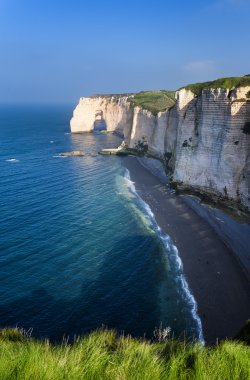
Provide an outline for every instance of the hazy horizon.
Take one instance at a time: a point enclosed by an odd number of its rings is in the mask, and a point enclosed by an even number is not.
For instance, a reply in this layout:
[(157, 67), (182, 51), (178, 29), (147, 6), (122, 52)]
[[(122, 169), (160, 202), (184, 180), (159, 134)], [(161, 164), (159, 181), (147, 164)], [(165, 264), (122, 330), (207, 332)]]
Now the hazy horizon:
[(181, 1), (169, 4), (162, 0), (115, 3), (110, 0), (103, 2), (99, 0), (86, 4), (79, 0), (67, 1), (0, 0), (0, 47), (1, 51), (0, 70), (0, 103), (5, 104), (14, 103), (75, 104), (81, 96), (86, 96), (98, 93), (116, 93), (137, 92), (147, 90), (175, 90), (189, 83), (212, 80), (220, 77), (244, 75), (249, 74), (250, 52), (248, 48), (250, 37), (249, 22), (250, 0), (213, 0), (204, 5), (197, 0)]

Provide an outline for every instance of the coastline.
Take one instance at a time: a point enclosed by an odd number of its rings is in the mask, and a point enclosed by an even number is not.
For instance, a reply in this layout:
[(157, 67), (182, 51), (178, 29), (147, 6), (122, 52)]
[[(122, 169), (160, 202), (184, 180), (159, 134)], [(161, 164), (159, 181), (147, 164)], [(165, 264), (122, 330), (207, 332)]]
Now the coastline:
[(148, 204), (154, 214), (156, 221), (164, 233), (170, 236), (173, 242), (177, 246), (178, 252), (183, 264), (184, 275), (187, 280), (190, 289), (197, 303), (197, 311), (202, 323), (205, 342), (213, 344), (219, 339), (230, 338), (236, 335), (250, 315), (250, 287), (248, 279), (232, 250), (226, 246), (217, 231), (182, 198), (167, 189), (166, 185), (167, 179), (159, 173), (153, 173), (135, 157), (124, 157), (123, 161), (125, 166), (130, 172), (130, 176), (140, 197)]

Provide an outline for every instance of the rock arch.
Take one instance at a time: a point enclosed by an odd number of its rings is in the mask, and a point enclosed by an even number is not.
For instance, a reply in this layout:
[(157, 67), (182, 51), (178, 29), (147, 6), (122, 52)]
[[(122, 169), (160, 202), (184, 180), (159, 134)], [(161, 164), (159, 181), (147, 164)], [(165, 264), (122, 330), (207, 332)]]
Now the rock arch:
[(107, 128), (105, 120), (103, 116), (103, 111), (99, 109), (95, 111), (95, 119), (93, 127), (93, 131), (95, 132), (108, 130), (107, 129)]

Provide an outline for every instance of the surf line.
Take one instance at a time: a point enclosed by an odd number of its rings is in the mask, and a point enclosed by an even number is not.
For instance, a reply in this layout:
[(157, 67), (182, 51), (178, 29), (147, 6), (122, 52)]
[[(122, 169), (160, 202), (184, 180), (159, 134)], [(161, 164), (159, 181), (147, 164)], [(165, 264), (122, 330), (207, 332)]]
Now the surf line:
[(196, 324), (198, 339), (203, 346), (205, 343), (202, 327), (202, 323), (197, 311), (197, 304), (195, 299), (188, 285), (187, 281), (183, 272), (183, 267), (181, 259), (179, 255), (177, 247), (174, 245), (171, 239), (167, 234), (163, 232), (159, 225), (157, 223), (154, 214), (151, 209), (149, 205), (140, 197), (136, 190), (134, 183), (131, 179), (129, 170), (126, 169), (124, 176), (128, 188), (138, 201), (140, 205), (149, 218), (152, 225), (154, 231), (162, 242), (169, 259), (170, 264), (172, 268), (175, 272), (180, 282), (181, 287), (183, 291), (184, 297), (191, 309), (191, 313), (194, 320)]

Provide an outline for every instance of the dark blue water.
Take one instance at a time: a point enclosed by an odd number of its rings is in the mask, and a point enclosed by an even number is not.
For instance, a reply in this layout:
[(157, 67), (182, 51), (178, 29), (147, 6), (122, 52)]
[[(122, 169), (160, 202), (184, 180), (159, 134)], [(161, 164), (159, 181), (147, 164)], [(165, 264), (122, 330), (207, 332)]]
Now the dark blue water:
[(131, 186), (122, 158), (109, 156), (61, 157), (57, 155), (61, 152), (79, 150), (95, 153), (102, 148), (119, 146), (121, 140), (114, 135), (92, 134), (72, 135), (68, 133), (72, 107), (62, 106), (1, 106), (0, 111), (0, 277), (0, 326), (17, 326), (33, 330), (33, 336), (59, 340), (65, 335), (78, 335), (104, 325), (137, 336), (152, 336), (154, 328), (162, 323), (163, 327), (170, 326), (177, 337), (185, 330), (188, 335), (197, 335), (198, 327), (191, 301), (176, 275), (163, 240), (159, 238), (150, 213), (140, 201)]

